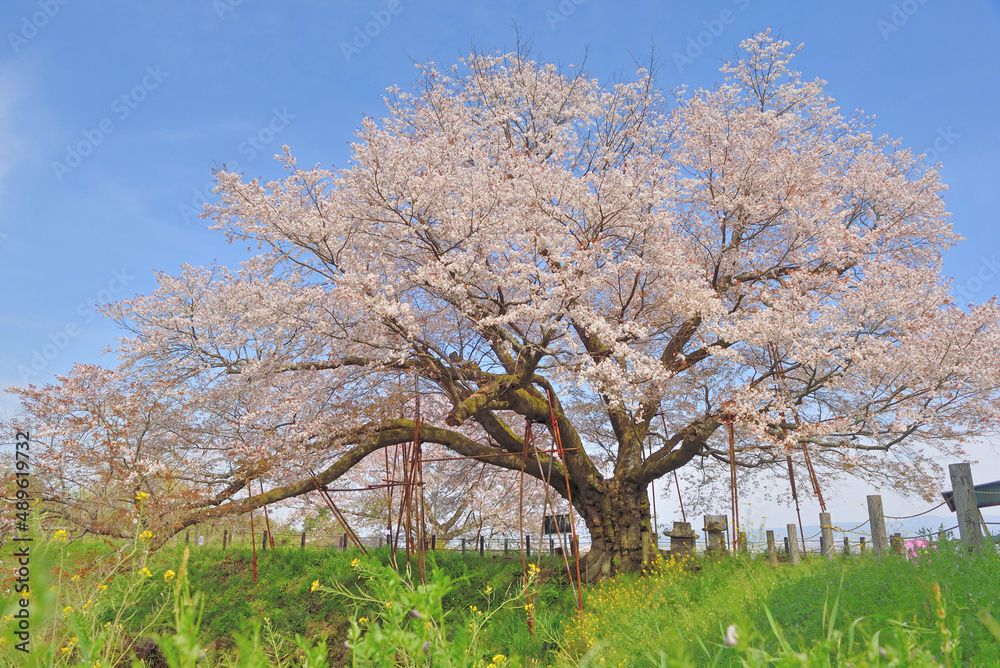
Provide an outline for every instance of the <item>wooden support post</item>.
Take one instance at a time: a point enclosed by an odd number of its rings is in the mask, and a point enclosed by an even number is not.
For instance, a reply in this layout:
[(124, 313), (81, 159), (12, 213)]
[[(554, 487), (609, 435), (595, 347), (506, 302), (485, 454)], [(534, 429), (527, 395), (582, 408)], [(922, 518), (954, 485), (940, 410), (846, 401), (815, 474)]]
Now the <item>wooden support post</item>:
[(348, 543), (349, 537), (347, 533), (345, 533), (342, 538), (342, 551), (346, 552), (348, 548)]
[(485, 547), (485, 539), (482, 535), (479, 538), (479, 549), (480, 557), (484, 557)]
[(525, 549), (527, 557), (531, 557), (531, 547), (530, 534), (525, 535)]
[(268, 532), (269, 531), (265, 530), (262, 535), (263, 539), (262, 540), (262, 551), (265, 552), (267, 551), (268, 537)]
[(223, 539), (222, 543), (223, 547), (223, 550), (225, 550), (227, 546), (228, 536), (228, 530), (224, 528), (223, 535)]
[(902, 556), (904, 548), (904, 542), (901, 533), (898, 532), (891, 535), (891, 546), (893, 551), (898, 555)]
[(306, 532), (302, 530), (300, 540), (300, 546), (303, 550), (304, 549), (306, 544)]
[(819, 515), (821, 528), (822, 546), (823, 554), (829, 559), (835, 558), (835, 547), (832, 523), (831, 514), (827, 512), (821, 512)]
[(550, 552), (550, 557), (554, 557), (554, 539), (551, 535), (550, 538), (550, 546), (549, 544)]
[(773, 566), (777, 565), (777, 557), (774, 532), (773, 530), (766, 530), (767, 552), (768, 562)]
[(186, 531), (185, 538), (185, 544), (188, 544), (190, 540), (190, 531)]
[(431, 537), (431, 541), (430, 550), (432, 551), (436, 551), (436, 534), (432, 534)]
[(867, 500), (872, 536), (872, 543), (874, 554), (879, 557), (888, 552), (889, 548), (883, 511), (881, 495), (868, 495)]
[(859, 541), (859, 553), (863, 554), (866, 550), (866, 537), (862, 536)]
[(797, 525), (793, 524), (786, 524), (787, 534), (787, 543), (789, 550), (789, 562), (792, 564), (797, 564), (800, 562), (800, 558), (798, 542), (796, 535)]
[(974, 549), (979, 549), (983, 543), (982, 535), (970, 464), (966, 463), (949, 464), (949, 472), (953, 489), (953, 496), (958, 522), (961, 540)]
[(503, 543), (503, 554), (506, 556), (508, 553), (508, 539), (509, 538), (505, 537)]
[(787, 536), (783, 537), (784, 549), (784, 553), (788, 556), (790, 555), (789, 542)]
[(845, 536), (843, 540), (843, 554), (845, 555), (849, 555), (850, 553), (849, 541), (849, 537)]
[(463, 537), (461, 540), (461, 554), (465, 556), (466, 550), (466, 539)]

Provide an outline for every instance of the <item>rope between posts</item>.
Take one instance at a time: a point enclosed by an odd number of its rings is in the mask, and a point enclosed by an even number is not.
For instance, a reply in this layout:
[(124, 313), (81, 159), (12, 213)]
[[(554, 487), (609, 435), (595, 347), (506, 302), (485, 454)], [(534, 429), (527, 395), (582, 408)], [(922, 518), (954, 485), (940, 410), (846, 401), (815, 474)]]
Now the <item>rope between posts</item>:
[(866, 521), (856, 526), (851, 529), (844, 529), (838, 526), (834, 525), (820, 525), (821, 529), (831, 529), (838, 532), (845, 533), (857, 533), (868, 536), (869, 534), (865, 532), (856, 531), (870, 522), (870, 520), (866, 520)]
[(901, 517), (885, 516), (885, 519), (900, 520), (910, 519), (918, 517), (926, 514), (935, 510), (939, 508), (947, 503), (947, 501), (942, 501), (940, 504), (922, 512), (914, 515)]

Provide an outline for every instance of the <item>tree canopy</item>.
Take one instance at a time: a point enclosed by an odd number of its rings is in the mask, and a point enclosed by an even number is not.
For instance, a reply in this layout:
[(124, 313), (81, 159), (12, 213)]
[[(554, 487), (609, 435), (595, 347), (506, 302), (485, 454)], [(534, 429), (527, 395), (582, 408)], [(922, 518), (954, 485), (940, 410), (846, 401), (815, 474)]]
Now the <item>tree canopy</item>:
[[(823, 477), (857, 476), (908, 483), (925, 494), (941, 474), (933, 453), (959, 454), (962, 442), (997, 426), (997, 304), (957, 307), (942, 272), (942, 254), (960, 239), (949, 224), (938, 172), (896, 141), (873, 133), (873, 121), (859, 113), (844, 116), (822, 87), (789, 68), (794, 51), (766, 33), (748, 39), (711, 89), (663, 93), (649, 67), (630, 80), (603, 84), (582, 70), (535, 62), (526, 50), (503, 54), (474, 53), (446, 70), (427, 63), (413, 89), (389, 88), (386, 117), (363, 119), (346, 168), (300, 168), (285, 147), (286, 179), (265, 183), (223, 170), (217, 177), (221, 201), (206, 212), (231, 241), (260, 250), (238, 268), (184, 266), (179, 274), (158, 274), (159, 289), (107, 309), (133, 335), (123, 341), (118, 370), (83, 369), (54, 388), (20, 390), (30, 412), (51, 427), (51, 469), (76, 485), (99, 476), (126, 489), (125, 500), (142, 488), (162, 494), (164, 474), (177, 480), (173, 531), (188, 523), (311, 491), (310, 475), (329, 483), (375, 451), (414, 438), (415, 378), (424, 413), (419, 439), (496, 466), (545, 477), (560, 495), (570, 496), (595, 541), (589, 566), (603, 573), (637, 564), (640, 532), (650, 530), (646, 486), (671, 471), (729, 466), (728, 423), (735, 429), (737, 465), (754, 477), (806, 448)], [(523, 458), (525, 420), (561, 434), (566, 460), (544, 453)], [(59, 466), (98, 444), (109, 451), (106, 464), (71, 474)], [(269, 491), (252, 501), (237, 494), (254, 478), (267, 479)], [(135, 410), (119, 433), (108, 415)], [(119, 442), (131, 444), (123, 466), (112, 463)]]

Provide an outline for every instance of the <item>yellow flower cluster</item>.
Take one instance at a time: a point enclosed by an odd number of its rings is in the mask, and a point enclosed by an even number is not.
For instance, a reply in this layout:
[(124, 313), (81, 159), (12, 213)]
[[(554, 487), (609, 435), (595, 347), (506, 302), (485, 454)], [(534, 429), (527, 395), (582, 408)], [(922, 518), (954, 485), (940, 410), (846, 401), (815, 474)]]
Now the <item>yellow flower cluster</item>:
[(164, 574), (164, 580), (165, 582), (169, 582), (175, 578), (176, 577), (176, 573), (172, 570), (168, 569)]
[(65, 541), (67, 538), (67, 530), (61, 529), (53, 533), (53, 538), (58, 541)]
[(147, 530), (140, 533), (139, 536), (140, 539), (145, 540), (151, 539), (153, 536), (152, 532), (148, 530)]
[(146, 577), (152, 577), (152, 573), (146, 566), (139, 570), (140, 574)]
[(143, 501), (149, 498), (150, 495), (146, 492), (140, 491), (135, 494), (135, 498), (139, 501)]
[(310, 590), (312, 592), (314, 592), (319, 588), (320, 584), (318, 580), (315, 580), (312, 584)]

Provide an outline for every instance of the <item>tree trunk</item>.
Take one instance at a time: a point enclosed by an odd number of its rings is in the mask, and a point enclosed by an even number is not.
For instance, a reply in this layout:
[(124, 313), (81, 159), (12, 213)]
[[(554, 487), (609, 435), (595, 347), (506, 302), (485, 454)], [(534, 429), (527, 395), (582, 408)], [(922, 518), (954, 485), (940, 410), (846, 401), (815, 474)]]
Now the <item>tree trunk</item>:
[(594, 582), (607, 579), (621, 572), (633, 572), (641, 570), (643, 562), (643, 538), (653, 540), (649, 502), (645, 487), (636, 483), (612, 479), (607, 481), (607, 487), (604, 493), (574, 504), (580, 512), (591, 535), (592, 542), (590, 550), (580, 560), (581, 577), (586, 582)]

